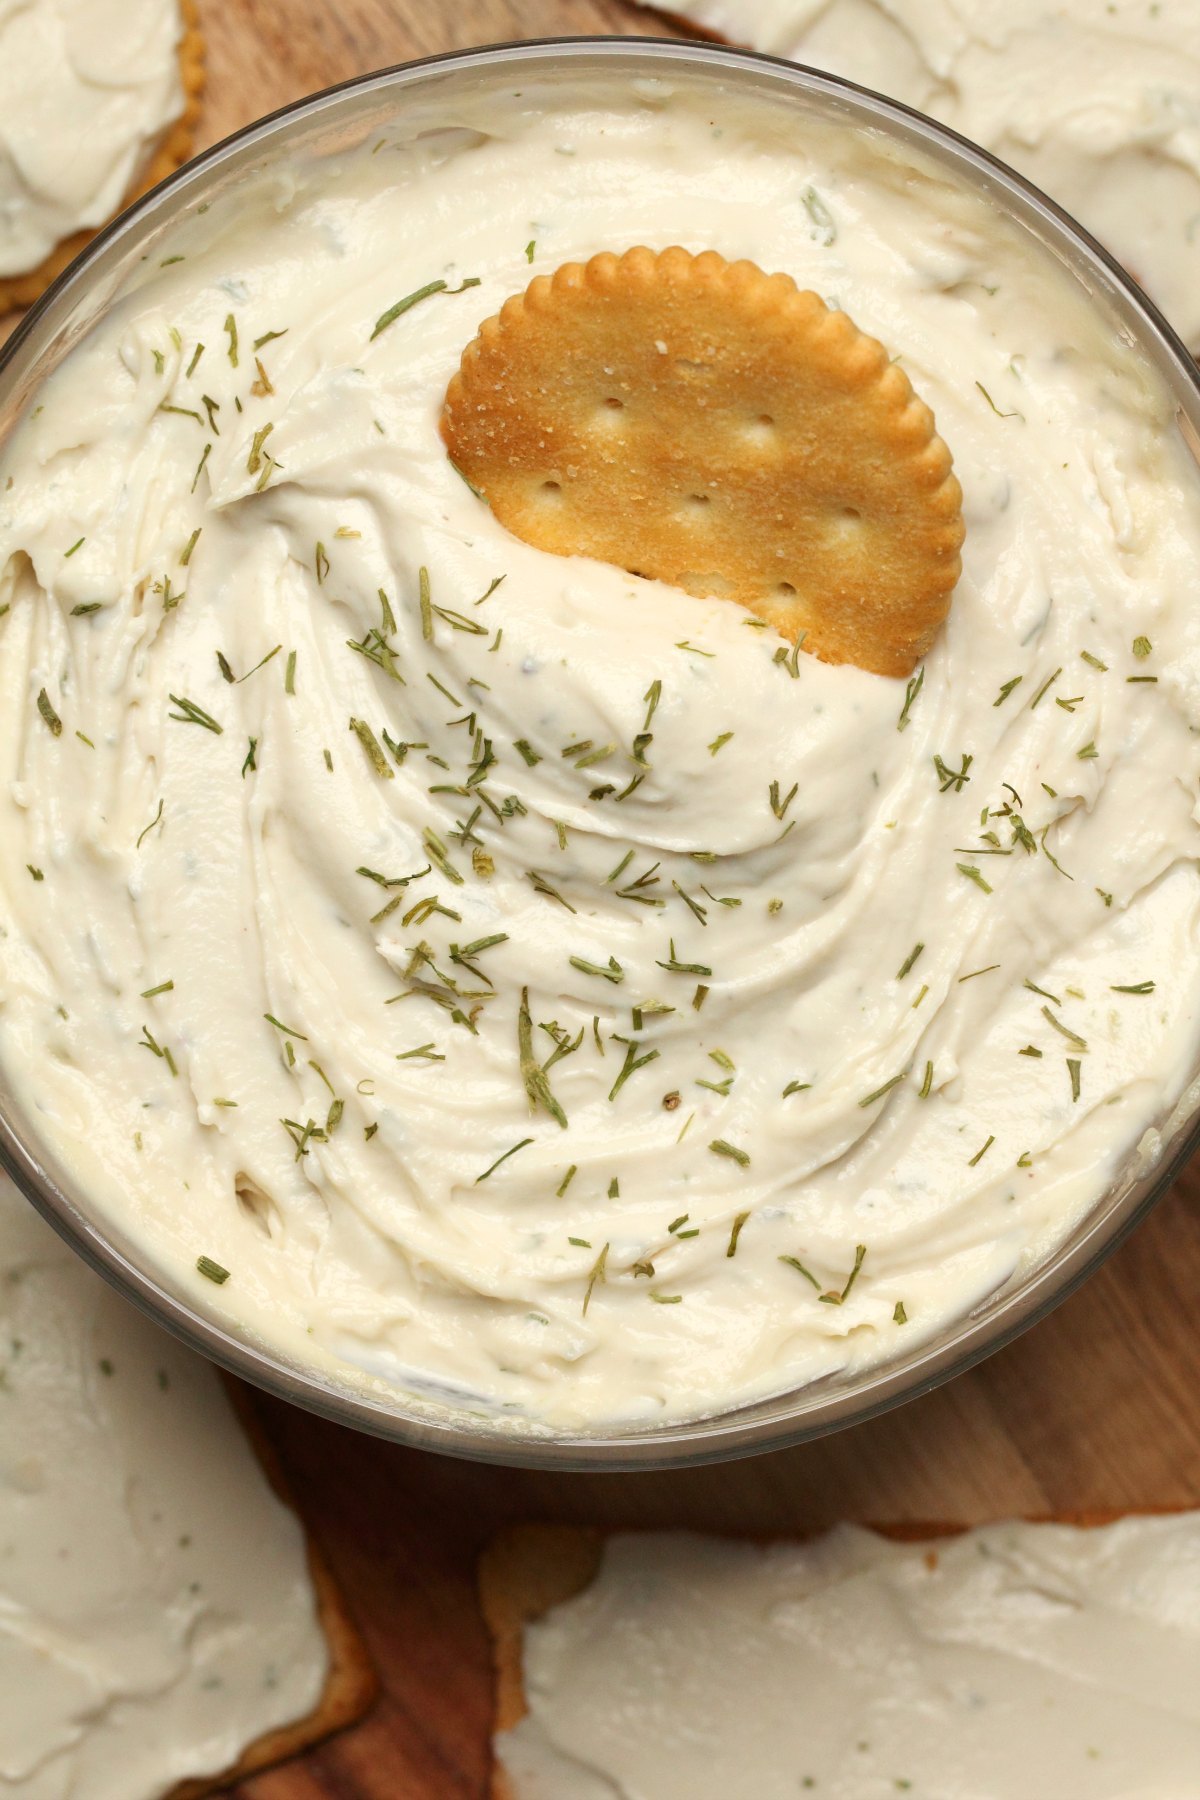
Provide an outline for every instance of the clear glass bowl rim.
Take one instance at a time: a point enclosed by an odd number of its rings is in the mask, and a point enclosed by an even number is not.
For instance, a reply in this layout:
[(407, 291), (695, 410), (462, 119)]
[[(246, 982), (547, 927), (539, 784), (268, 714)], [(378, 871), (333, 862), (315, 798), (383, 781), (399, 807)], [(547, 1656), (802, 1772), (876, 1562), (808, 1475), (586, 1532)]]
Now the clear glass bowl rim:
[[(344, 1425), (405, 1445), (493, 1464), (597, 1472), (683, 1467), (788, 1447), (873, 1418), (968, 1370), (1037, 1322), (1084, 1282), (1156, 1205), (1200, 1142), (1200, 1110), (1180, 1125), (1151, 1172), (1098, 1205), (1065, 1245), (1011, 1292), (962, 1321), (936, 1342), (864, 1374), (852, 1387), (798, 1389), (710, 1417), (584, 1434), (551, 1434), (485, 1423), (457, 1412), (441, 1412), (341, 1386), (233, 1332), (170, 1292), (113, 1244), (47, 1158), (35, 1153), (0, 1106), (0, 1164), (56, 1231), (119, 1292), (204, 1357), (278, 1397)], [(781, 59), (708, 43), (642, 37), (584, 36), (482, 46), (424, 58), (339, 83), (268, 114), (200, 154), (106, 227), (34, 305), (0, 352), (0, 420), (13, 418), (29, 399), (20, 378), (51, 345), (103, 265), (124, 258), (131, 243), (149, 237), (230, 164), (353, 101), (403, 95), (449, 75), (501, 69), (528, 75), (571, 73), (670, 78), (672, 71), (707, 72), (736, 84), (750, 75), (784, 92), (822, 96), (948, 166), (977, 191), (989, 192), (1036, 231), (1125, 318), (1130, 342), (1154, 361), (1176, 401), (1189, 441), (1200, 446), (1200, 375), (1185, 347), (1149, 299), (1090, 234), (1037, 188), (968, 140), (897, 102), (846, 81)]]

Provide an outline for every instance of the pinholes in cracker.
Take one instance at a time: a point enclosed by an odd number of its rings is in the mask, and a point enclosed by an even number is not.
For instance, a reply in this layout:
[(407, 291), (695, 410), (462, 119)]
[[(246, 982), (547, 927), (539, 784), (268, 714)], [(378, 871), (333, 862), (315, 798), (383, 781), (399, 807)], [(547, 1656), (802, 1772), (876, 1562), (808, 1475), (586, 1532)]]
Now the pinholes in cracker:
[(944, 621), (961, 567), (961, 491), (930, 411), (880, 344), (789, 277), (707, 252), (635, 248), (619, 256), (606, 252), (538, 278), (480, 327), (447, 390), (440, 428), (452, 460), (510, 532), (545, 551), (590, 556), (699, 595), (733, 599), (821, 658), (892, 676), (908, 676)]

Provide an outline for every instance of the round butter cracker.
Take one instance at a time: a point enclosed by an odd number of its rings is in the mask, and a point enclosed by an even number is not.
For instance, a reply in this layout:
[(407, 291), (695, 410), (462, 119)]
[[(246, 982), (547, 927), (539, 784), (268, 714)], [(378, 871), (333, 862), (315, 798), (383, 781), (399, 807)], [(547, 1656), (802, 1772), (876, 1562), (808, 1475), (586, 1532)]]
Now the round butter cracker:
[(447, 389), (440, 428), (453, 462), (511, 532), (546, 552), (589, 556), (703, 596), (732, 599), (817, 656), (891, 676), (907, 676), (933, 643), (961, 569), (961, 491), (931, 413), (882, 346), (785, 274), (768, 275), (748, 261), (731, 263), (717, 253), (636, 247), (619, 256), (605, 252), (537, 278), (481, 326)]
[[(184, 102), (182, 114), (171, 124), (147, 165), (143, 169), (122, 202), (122, 210), (181, 167), (191, 156), (205, 82), (205, 42), (194, 0), (180, 0), (180, 13), (184, 28), (177, 52)], [(9, 311), (32, 305), (98, 234), (104, 226), (77, 231), (57, 245), (38, 267), (22, 275), (0, 276), (0, 317)]]

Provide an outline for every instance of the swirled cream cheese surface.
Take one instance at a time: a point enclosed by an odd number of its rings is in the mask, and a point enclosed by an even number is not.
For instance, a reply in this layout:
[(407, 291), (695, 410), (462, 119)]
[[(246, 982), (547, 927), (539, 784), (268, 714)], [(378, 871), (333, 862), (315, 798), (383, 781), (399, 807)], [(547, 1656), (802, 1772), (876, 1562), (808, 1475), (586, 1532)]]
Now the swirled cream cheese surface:
[(710, 32), (845, 77), (892, 96), (944, 122), (1018, 169), (1085, 225), (1135, 274), (1193, 349), (1200, 344), (1200, 12), (1196, 0), (1071, 0), (1067, 5), (1038, 0), (871, 0), (691, 0), (679, 10)]
[(888, 1800), (901, 1793), (942, 1800), (1195, 1800), (1200, 1778), (1200, 1514), (1132, 1518), (1098, 1529), (1008, 1523), (923, 1545), (901, 1545), (847, 1525), (808, 1545), (755, 1545), (680, 1535), (617, 1536), (608, 1542), (594, 1583), (527, 1629), (523, 1667), (529, 1714), (495, 1742), (514, 1800), (724, 1800), (733, 1794), (780, 1800), (810, 1792), (831, 1800)]
[(327, 1663), (298, 1521), (273, 1494), (235, 1422), (214, 1372), (122, 1302), (57, 1238), (0, 1174), (0, 1792), (9, 1800), (156, 1800), (182, 1780), (224, 1772), (258, 1736), (314, 1711), (324, 1686)]
[[(489, 125), (294, 165), (179, 227), (140, 286), (65, 359), (0, 464), (0, 1056), (33, 1131), (67, 1161), (137, 1254), (189, 1296), (309, 1365), (558, 1429), (697, 1414), (882, 1361), (941, 1331), (1062, 1242), (1184, 1088), (1197, 1051), (1200, 504), (1167, 395), (1055, 265), (940, 179), (816, 122), (801, 135), (729, 97), (719, 122), (688, 92), (614, 87), (609, 105), (490, 104)], [(806, 658), (738, 609), (516, 542), (448, 464), (436, 428), (445, 385), (475, 327), (535, 272), (601, 249), (680, 241), (792, 272), (899, 354), (955, 454), (966, 497), (965, 571), (945, 633), (911, 685)]]
[(0, 0), (0, 277), (24, 274), (39, 265), (62, 240), (80, 229), (101, 225), (118, 209), (168, 125), (182, 113), (184, 103), (177, 53), (183, 29), (178, 0)]

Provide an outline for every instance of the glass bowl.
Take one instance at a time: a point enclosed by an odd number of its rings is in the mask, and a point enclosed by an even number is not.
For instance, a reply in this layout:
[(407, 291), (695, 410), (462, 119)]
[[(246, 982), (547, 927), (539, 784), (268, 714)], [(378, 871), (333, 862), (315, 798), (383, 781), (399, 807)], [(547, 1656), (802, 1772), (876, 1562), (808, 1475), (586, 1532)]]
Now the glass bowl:
[[(562, 40), (471, 50), (376, 73), (306, 99), (248, 127), (182, 169), (104, 231), (30, 312), (0, 356), (0, 441), (11, 430), (38, 387), (73, 345), (139, 280), (162, 237), (245, 179), (276, 168), (294, 154), (329, 157), (398, 122), (408, 132), (451, 125), (504, 89), (552, 103), (583, 97), (595, 100), (635, 82), (664, 82), (697, 90), (717, 112), (726, 100), (770, 110), (776, 127), (794, 134), (808, 119), (869, 136), (892, 165), (956, 184), (1004, 215), (1037, 254), (1056, 264), (1058, 280), (1077, 283), (1101, 327), (1153, 372), (1173, 402), (1177, 427), (1195, 462), (1200, 462), (1200, 378), (1183, 345), (1132, 281), (1081, 228), (1021, 178), (948, 130), (887, 99), (795, 65), (714, 46), (611, 38)], [(563, 1469), (630, 1470), (695, 1464), (789, 1445), (866, 1420), (962, 1372), (1041, 1318), (1094, 1270), (1160, 1198), (1200, 1139), (1200, 1070), (1171, 1114), (1146, 1132), (1119, 1180), (1050, 1257), (1013, 1278), (969, 1313), (901, 1357), (851, 1378), (832, 1378), (707, 1417), (565, 1435), (429, 1405), (355, 1375), (340, 1381), (235, 1331), (151, 1265), (144, 1251), (96, 1215), (0, 1069), (0, 1160), (32, 1202), (85, 1259), (130, 1299), (198, 1351), (274, 1394), (344, 1424), (407, 1444), (482, 1461)]]

